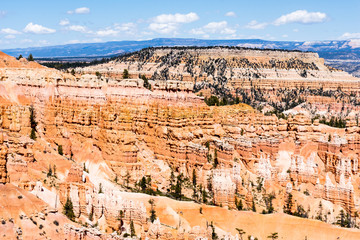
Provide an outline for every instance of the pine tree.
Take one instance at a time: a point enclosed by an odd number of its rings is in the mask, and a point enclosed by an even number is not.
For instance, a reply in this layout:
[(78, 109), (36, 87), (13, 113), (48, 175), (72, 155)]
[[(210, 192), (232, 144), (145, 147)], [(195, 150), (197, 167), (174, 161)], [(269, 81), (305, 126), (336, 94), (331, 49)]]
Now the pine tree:
[(213, 167), (216, 168), (217, 168), (218, 164), (217, 149), (215, 149), (214, 154), (214, 160)]
[(193, 175), (192, 173), (193, 177), (192, 179), (193, 183), (193, 185), (196, 189), (197, 184), (196, 173), (195, 167), (193, 170)]
[(32, 140), (36, 140), (37, 137), (36, 136), (35, 128), (34, 130), (32, 127), (30, 137)]
[(89, 216), (89, 220), (92, 221), (93, 221), (94, 208), (92, 204), (91, 206), (91, 210)]
[(63, 211), (64, 215), (68, 217), (71, 221), (75, 221), (75, 215), (73, 209), (73, 205), (69, 197), (68, 197), (63, 209)]
[(273, 202), (272, 204), (273, 199), (275, 199), (275, 194), (273, 193), (271, 194), (270, 194), (266, 197), (264, 198), (267, 209), (267, 213), (269, 213), (269, 214), (274, 212)]
[(131, 220), (130, 225), (131, 237), (136, 236), (135, 229), (134, 225), (133, 220)]
[(142, 192), (146, 192), (145, 191), (147, 187), (146, 180), (147, 179), (143, 176), (141, 180), (140, 181), (140, 185), (139, 183)]
[(174, 189), (175, 185), (174, 186), (175, 180), (175, 176), (173, 171), (171, 168), (170, 183), (170, 187), (169, 191), (171, 195), (172, 194), (174, 193)]
[(143, 86), (148, 89), (151, 90), (151, 85), (148, 81), (148, 80), (145, 75), (142, 75), (141, 77), (143, 81), (144, 79), (144, 83)]
[(33, 55), (30, 53), (27, 60), (30, 61), (34, 61)]
[(100, 79), (102, 75), (101, 74), (101, 73), (97, 71), (95, 74), (96, 75), (98, 79)]
[(243, 240), (242, 235), (244, 235), (246, 232), (242, 229), (236, 228), (236, 229), (238, 232), (240, 236), (240, 239)]
[(212, 221), (210, 225), (210, 226), (212, 230), (212, 234), (211, 237), (212, 235), (212, 240), (214, 240), (218, 239), (218, 236), (215, 231), (215, 228)]
[(117, 220), (119, 220), (119, 229), (121, 233), (121, 227), (123, 226), (123, 222), (124, 214), (123, 210), (119, 210), (119, 214)]
[(156, 216), (155, 205), (154, 199), (150, 199), (149, 202), (150, 206), (151, 204), (150, 215), (150, 220), (152, 223), (156, 220)]
[(180, 199), (181, 201), (182, 195), (182, 186), (183, 178), (183, 174), (180, 174), (177, 178), (177, 180), (175, 188), (175, 197), (176, 199)]
[(18, 58), (17, 59), (19, 60), (24, 57), (20, 54)]
[(51, 166), (51, 164), (49, 164), (49, 166), (47, 176), (48, 177), (52, 176), (53, 174)]
[(288, 197), (285, 204), (284, 209), (284, 213), (290, 214), (291, 216), (292, 212), (291, 213), (292, 209), (292, 194), (290, 193), (289, 192)]
[(237, 206), (236, 204), (237, 209), (241, 211), (242, 209), (243, 211), (243, 204), (241, 198), (239, 202), (237, 202)]
[(203, 203), (207, 203), (207, 195), (205, 187), (203, 189), (202, 195)]
[(123, 74), (123, 79), (128, 79), (129, 77), (129, 73), (127, 69), (124, 69)]
[(31, 131), (30, 138), (34, 140), (36, 140), (36, 132), (37, 122), (35, 120), (35, 112), (33, 107), (32, 105), (29, 109), (30, 113), (30, 123)]
[(270, 235), (266, 238), (271, 238), (273, 240), (278, 239), (278, 237), (279, 237), (277, 232), (273, 233), (270, 234), (272, 235)]
[(320, 200), (319, 207), (319, 211), (317, 216), (316, 217), (317, 220), (323, 221), (323, 215), (322, 217), (323, 208), (322, 203)]
[(54, 163), (53, 170), (53, 175), (56, 179), (57, 178), (56, 173), (56, 165)]
[(62, 145), (58, 145), (58, 153), (61, 155), (63, 155), (63, 150)]
[(129, 172), (127, 171), (125, 178), (126, 186), (128, 189), (129, 187), (130, 179), (131, 177)]

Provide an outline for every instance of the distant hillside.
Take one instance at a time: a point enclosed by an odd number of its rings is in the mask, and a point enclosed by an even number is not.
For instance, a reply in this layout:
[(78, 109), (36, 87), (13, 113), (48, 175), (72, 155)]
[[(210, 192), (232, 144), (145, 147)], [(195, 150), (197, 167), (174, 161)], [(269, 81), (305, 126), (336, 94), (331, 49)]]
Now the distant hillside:
[(360, 55), (360, 39), (335, 41), (296, 42), (294, 41), (269, 41), (257, 39), (212, 40), (194, 39), (168, 38), (160, 39), (156, 39), (141, 41), (119, 41), (100, 43), (91, 43), (73, 44), (54, 46), (26, 48), (24, 49), (6, 49), (2, 51), (12, 56), (17, 56), (21, 54), (25, 56), (31, 53), (37, 58), (56, 58), (59, 60), (84, 60), (99, 57), (109, 57), (138, 50), (149, 47), (170, 46), (235, 46), (255, 48), (280, 49), (290, 50), (313, 51), (319, 53), (320, 57), (325, 58), (328, 64), (352, 73), (360, 77), (359, 67)]

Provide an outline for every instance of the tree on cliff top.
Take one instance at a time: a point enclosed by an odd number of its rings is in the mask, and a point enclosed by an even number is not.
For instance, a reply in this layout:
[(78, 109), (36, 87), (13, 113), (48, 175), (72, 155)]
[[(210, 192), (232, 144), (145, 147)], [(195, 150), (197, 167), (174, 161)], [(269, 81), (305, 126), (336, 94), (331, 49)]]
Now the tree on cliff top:
[(30, 53), (27, 60), (30, 61), (34, 61), (33, 55)]

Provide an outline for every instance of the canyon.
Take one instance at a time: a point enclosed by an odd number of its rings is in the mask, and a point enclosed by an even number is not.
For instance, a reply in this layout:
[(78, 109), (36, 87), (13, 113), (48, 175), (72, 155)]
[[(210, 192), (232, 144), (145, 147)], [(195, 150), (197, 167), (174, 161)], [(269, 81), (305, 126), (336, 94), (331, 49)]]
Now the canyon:
[[(275, 231), (282, 239), (359, 239), (360, 233), (357, 219), (360, 209), (359, 170), (360, 128), (358, 123), (360, 80), (345, 72), (328, 67), (316, 53), (306, 52), (217, 47), (211, 48), (175, 48), (148, 48), (99, 65), (73, 69), (67, 72), (48, 68), (22, 58), (18, 60), (5, 54), (0, 53), (0, 189), (2, 200), (0, 231), (3, 239), (27, 239), (30, 235), (37, 239), (123, 239), (127, 238), (156, 239), (242, 239), (248, 236), (252, 239), (265, 239)], [(216, 95), (224, 101), (239, 100), (230, 104), (208, 106), (204, 100)], [(345, 120), (345, 126), (340, 128), (324, 124), (333, 117)], [(247, 233), (241, 235), (237, 228)]]

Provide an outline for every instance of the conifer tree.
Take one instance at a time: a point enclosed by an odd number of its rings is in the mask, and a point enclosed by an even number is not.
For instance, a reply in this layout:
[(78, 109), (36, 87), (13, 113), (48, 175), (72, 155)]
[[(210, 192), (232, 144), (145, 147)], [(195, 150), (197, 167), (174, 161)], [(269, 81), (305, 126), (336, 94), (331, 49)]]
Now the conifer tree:
[(63, 209), (63, 211), (64, 215), (68, 217), (71, 221), (75, 221), (75, 215), (73, 210), (73, 206), (72, 202), (69, 197), (68, 197)]
[(132, 237), (136, 236), (134, 224), (132, 219), (130, 223), (130, 227), (131, 237)]
[(150, 206), (151, 204), (150, 215), (150, 221), (153, 223), (156, 219), (157, 215), (156, 217), (155, 204), (155, 203), (154, 199), (150, 199), (149, 202)]
[(30, 61), (34, 61), (33, 55), (30, 53), (27, 60)]

